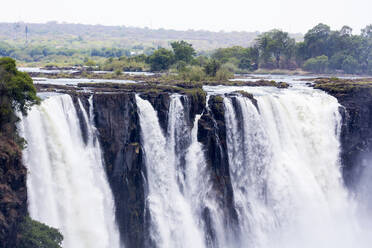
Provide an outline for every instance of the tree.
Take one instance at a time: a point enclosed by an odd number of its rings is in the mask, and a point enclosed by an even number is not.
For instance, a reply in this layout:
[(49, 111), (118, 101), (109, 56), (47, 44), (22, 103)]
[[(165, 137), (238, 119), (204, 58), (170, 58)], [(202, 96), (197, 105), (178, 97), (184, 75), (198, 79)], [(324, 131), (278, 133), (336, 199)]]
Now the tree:
[(192, 46), (192, 44), (190, 44), (182, 40), (180, 41), (176, 41), (171, 43), (171, 46), (175, 55), (175, 61), (183, 61), (186, 63), (190, 63), (193, 58), (196, 54), (195, 50)]
[(363, 30), (362, 28), (361, 33), (362, 37), (364, 37), (370, 39), (372, 38), (372, 24), (369, 25), (367, 25)]
[(340, 31), (341, 36), (346, 36), (350, 37), (352, 34), (352, 28), (348, 26), (347, 27), (346, 25), (342, 27)]
[(217, 72), (220, 68), (221, 67), (221, 63), (218, 61), (214, 59), (213, 59), (206, 63), (206, 66), (205, 64), (204, 69), (205, 73), (209, 76), (215, 77)]
[(149, 62), (152, 71), (160, 71), (169, 69), (169, 68), (172, 64), (174, 61), (174, 53), (171, 51), (164, 48), (160, 48), (154, 52), (150, 57), (149, 55)]
[(353, 56), (347, 55), (349, 56), (346, 56), (342, 63), (342, 70), (343, 70), (347, 73), (351, 74), (353, 73), (357, 73), (359, 65), (357, 60), (352, 57)]
[(324, 55), (313, 58), (311, 58), (306, 61), (305, 60), (304, 66), (303, 66), (305, 70), (317, 73), (323, 73), (327, 70), (328, 64), (328, 57)]
[(48, 226), (39, 222), (33, 220), (27, 216), (20, 225), (19, 231), (18, 232), (20, 237), (19, 241), (18, 248), (62, 248), (62, 243), (63, 237), (61, 233), (56, 229)]
[(275, 67), (280, 68), (281, 61), (283, 58), (288, 62), (291, 58), (295, 50), (295, 40), (289, 37), (289, 34), (280, 30), (274, 29), (259, 36), (257, 40), (257, 45), (260, 50), (265, 64), (273, 58), (275, 62)]
[(18, 110), (24, 113), (34, 104), (39, 102), (39, 99), (36, 95), (36, 90), (30, 77), (27, 73), (24, 73), (17, 70), (15, 60), (6, 57), (4, 58), (0, 58), (0, 90), (1, 96), (8, 96), (12, 102), (13, 106)]
[(329, 26), (321, 23), (312, 28), (305, 34), (304, 41), (306, 50), (306, 54), (305, 58), (309, 58), (318, 56), (326, 54), (327, 56), (329, 49), (328, 42), (331, 31)]

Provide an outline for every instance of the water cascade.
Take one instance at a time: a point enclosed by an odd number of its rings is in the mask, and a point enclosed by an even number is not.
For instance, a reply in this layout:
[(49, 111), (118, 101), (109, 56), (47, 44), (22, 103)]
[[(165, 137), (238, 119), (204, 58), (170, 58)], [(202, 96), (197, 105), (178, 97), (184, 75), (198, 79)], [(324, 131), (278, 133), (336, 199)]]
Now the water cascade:
[[(337, 100), (323, 92), (300, 86), (287, 89), (278, 89), (270, 87), (203, 87), (208, 92), (207, 101), (217, 94), (223, 114), (219, 116), (219, 126), (213, 124), (213, 108), (207, 105), (203, 114), (190, 118), (189, 107), (191, 103), (187, 97), (176, 94), (170, 95), (166, 129), (160, 125), (156, 106), (138, 95), (125, 98), (134, 105), (132, 115), (137, 112), (139, 119), (136, 145), (140, 144), (136, 155), (141, 156), (146, 172), (142, 174), (147, 187), (144, 193), (146, 220), (150, 243), (158, 248), (188, 247), (203, 248), (333, 248), (367, 248), (372, 241), (368, 232), (372, 226), (366, 213), (358, 211), (358, 203), (345, 188), (341, 173), (340, 148), (341, 117)], [(23, 156), (29, 171), (28, 181), (29, 209), (32, 218), (60, 229), (64, 236), (64, 248), (120, 248), (119, 235), (116, 225), (113, 198), (106, 177), (100, 144), (94, 122), (93, 98), (88, 99), (89, 112), (78, 98), (75, 103), (69, 95), (58, 95), (47, 98), (40, 106), (33, 107), (28, 116), (22, 118), (20, 130), (28, 145)], [(218, 166), (213, 166), (206, 150), (212, 147), (198, 141), (198, 128), (218, 129), (222, 126), (227, 138), (216, 137), (223, 132), (204, 131), (203, 136), (214, 137), (224, 145), (226, 168), (221, 176)], [(371, 171), (361, 181), (361, 198), (371, 203), (370, 185)], [(235, 91), (245, 90), (252, 94), (256, 101)], [(232, 211), (237, 218), (233, 221), (226, 220)], [(86, 127), (87, 136), (81, 132), (82, 121)], [(226, 194), (220, 192), (228, 192), (229, 204), (225, 204)], [(229, 178), (220, 184), (217, 177)], [(229, 191), (223, 190), (228, 183)], [(135, 194), (137, 189), (131, 189)]]
[(347, 191), (342, 182), (339, 157), (340, 150), (339, 139), (341, 119), (338, 110), (339, 105), (335, 99), (324, 93), (311, 90), (299, 91), (289, 90), (267, 94), (256, 88), (256, 98), (258, 102), (258, 110), (249, 99), (244, 97), (224, 98), (229, 161), (236, 207), (239, 216), (240, 228), (243, 234), (239, 247), (271, 248), (320, 247), (367, 247), (365, 237), (360, 231), (354, 213), (354, 203), (348, 197)]
[(140, 97), (136, 96), (137, 105), (139, 110), (142, 140), (145, 152), (145, 156), (148, 176), (149, 192), (148, 200), (149, 204), (151, 219), (150, 235), (152, 240), (159, 247), (204, 247), (204, 243), (203, 236), (197, 224), (197, 220), (191, 208), (191, 204), (181, 192), (180, 169), (175, 161), (179, 161), (176, 152), (175, 144), (176, 140), (175, 133), (180, 133), (180, 128), (183, 123), (183, 108), (179, 98), (172, 98), (168, 128), (170, 135), (165, 135), (159, 124), (157, 114), (150, 102), (144, 100)]
[(60, 229), (64, 237), (63, 247), (70, 248), (120, 248), (119, 236), (115, 221), (112, 194), (106, 179), (100, 146), (96, 136), (92, 113), (93, 106), (90, 98), (90, 113), (89, 117), (79, 99), (79, 105), (83, 114), (85, 123), (87, 127), (88, 139), (87, 144), (84, 143), (77, 113), (70, 95), (60, 95), (48, 98), (39, 106), (34, 107), (22, 121), (20, 127), (22, 136), (27, 140), (27, 147), (24, 152), (23, 157), (25, 164), (29, 171), (27, 183), (29, 202), (29, 211), (32, 218)]

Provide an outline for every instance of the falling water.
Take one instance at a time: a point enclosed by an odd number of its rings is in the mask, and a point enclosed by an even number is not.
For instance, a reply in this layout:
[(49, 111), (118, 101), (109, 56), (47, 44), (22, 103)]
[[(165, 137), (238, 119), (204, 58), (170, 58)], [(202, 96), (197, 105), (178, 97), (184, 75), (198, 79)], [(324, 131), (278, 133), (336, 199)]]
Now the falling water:
[(88, 143), (84, 143), (76, 110), (70, 96), (66, 95), (57, 95), (44, 100), (41, 105), (32, 108), (27, 117), (23, 118), (20, 129), (23, 136), (27, 141), (27, 147), (22, 155), (29, 172), (27, 183), (29, 202), (29, 211), (32, 218), (59, 229), (64, 236), (63, 247), (70, 248), (120, 248), (119, 236), (114, 217), (114, 209), (112, 195), (105, 175), (100, 146), (97, 140), (92, 113), (93, 106), (90, 98), (90, 114), (89, 117), (79, 100), (79, 104), (88, 130)]
[[(136, 96), (141, 132), (141, 142), (144, 152), (147, 175), (148, 193), (146, 200), (150, 216), (150, 239), (158, 248), (188, 247), (207, 248), (348, 248), (352, 247), (367, 248), (372, 241), (369, 234), (371, 226), (369, 221), (360, 222), (361, 218), (368, 219), (365, 214), (356, 214), (356, 204), (343, 184), (339, 161), (340, 147), (339, 139), (341, 118), (338, 111), (339, 105), (336, 99), (320, 91), (298, 88), (281, 90), (268, 87), (263, 88), (209, 87), (209, 94), (222, 94), (224, 101), (228, 158), (235, 210), (238, 215), (238, 227), (232, 231), (240, 231), (239, 240), (227, 239), (230, 226), (225, 223), (213, 186), (211, 172), (206, 161), (204, 147), (197, 139), (199, 114), (191, 124), (183, 104), (188, 99), (172, 94), (169, 108), (167, 128), (163, 130), (160, 125), (157, 113), (149, 101)], [(87, 127), (87, 139), (84, 143), (75, 107), (69, 95), (57, 95), (44, 100), (41, 106), (34, 107), (21, 123), (21, 132), (29, 144), (24, 152), (24, 161), (29, 170), (28, 182), (29, 210), (32, 218), (60, 229), (64, 235), (64, 248), (119, 248), (119, 237), (115, 222), (112, 195), (105, 176), (100, 147), (93, 119), (93, 103), (91, 97), (88, 102), (90, 106), (88, 114), (79, 100), (77, 105), (82, 112), (82, 119)], [(372, 173), (368, 172), (361, 182), (361, 197), (368, 203), (372, 202), (369, 187)], [(256, 107), (248, 97), (223, 95), (238, 89), (250, 91), (258, 101)]]
[(339, 139), (340, 116), (336, 99), (321, 92), (315, 91), (300, 92), (291, 90), (268, 94), (256, 88), (259, 112), (249, 98), (239, 97), (232, 99), (225, 98), (228, 151), (236, 207), (243, 236), (240, 247), (270, 248), (275, 247), (283, 248), (308, 247), (366, 247), (366, 236), (360, 232), (354, 213), (354, 204), (349, 198), (342, 182), (339, 157), (340, 150)]
[[(150, 234), (152, 239), (158, 247), (172, 248), (173, 247), (204, 247), (204, 242), (203, 237), (192, 210), (191, 205), (182, 193), (178, 179), (179, 175), (177, 164), (177, 156), (174, 148), (169, 148), (169, 144), (174, 145), (174, 137), (172, 133), (168, 139), (161, 129), (156, 112), (150, 103), (138, 96), (136, 96), (137, 105), (139, 109), (139, 113), (141, 128), (141, 137), (145, 153), (149, 189), (148, 202), (150, 210), (151, 221)], [(171, 110), (172, 114), (179, 118), (170, 118), (168, 130), (173, 131), (178, 128), (172, 125), (179, 125), (179, 122), (173, 121), (182, 117), (180, 112), (183, 111), (178, 102), (179, 98), (174, 98)]]

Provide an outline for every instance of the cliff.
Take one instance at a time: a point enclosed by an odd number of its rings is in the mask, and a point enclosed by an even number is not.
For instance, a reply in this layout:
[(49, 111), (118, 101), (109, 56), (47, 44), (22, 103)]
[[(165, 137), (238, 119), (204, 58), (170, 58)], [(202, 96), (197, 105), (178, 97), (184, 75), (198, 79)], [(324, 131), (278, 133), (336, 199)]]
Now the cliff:
[(0, 247), (9, 248), (16, 247), (15, 243), (17, 239), (17, 227), (27, 213), (27, 202), (26, 179), (27, 172), (26, 169), (22, 163), (22, 154), (17, 144), (11, 139), (0, 134)]
[(314, 88), (324, 90), (329, 94), (337, 98), (342, 107), (339, 109), (342, 116), (341, 137), (341, 154), (342, 170), (345, 183), (351, 189), (355, 187), (361, 176), (365, 167), (370, 166), (372, 147), (372, 81), (364, 79), (352, 80), (344, 80), (334, 78), (336, 79), (319, 79), (315, 81)]

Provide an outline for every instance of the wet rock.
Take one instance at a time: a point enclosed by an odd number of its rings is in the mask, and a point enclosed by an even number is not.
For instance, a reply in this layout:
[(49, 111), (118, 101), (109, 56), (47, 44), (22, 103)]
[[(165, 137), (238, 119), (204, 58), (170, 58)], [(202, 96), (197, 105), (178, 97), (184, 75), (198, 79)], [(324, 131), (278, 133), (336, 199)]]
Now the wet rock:
[(0, 134), (0, 247), (7, 248), (12, 248), (16, 247), (17, 237), (17, 227), (20, 222), (27, 213), (27, 194), (26, 181), (27, 171), (22, 162), (22, 155), (18, 145), (15, 144), (13, 140)]
[(146, 223), (147, 219), (146, 214), (145, 200), (147, 188), (146, 183), (146, 169), (143, 157), (143, 150), (140, 141), (140, 130), (139, 117), (137, 113), (137, 107), (134, 94), (130, 93), (121, 93), (119, 94), (96, 94), (93, 98), (95, 123), (98, 131), (107, 173), (110, 185), (113, 192), (116, 209), (116, 216), (121, 237), (127, 247), (147, 247), (148, 237), (149, 237)]
[(217, 193), (216, 194), (217, 200), (221, 208), (224, 212), (225, 223), (230, 226), (231, 230), (234, 230), (237, 226), (238, 218), (234, 206), (233, 192), (232, 187), (229, 169), (229, 165), (227, 152), (226, 129), (224, 114), (223, 98), (220, 96), (211, 96), (209, 100), (208, 105), (210, 110), (206, 111), (201, 117), (198, 123), (198, 141), (204, 145), (205, 149), (207, 165), (210, 171), (214, 189)]

